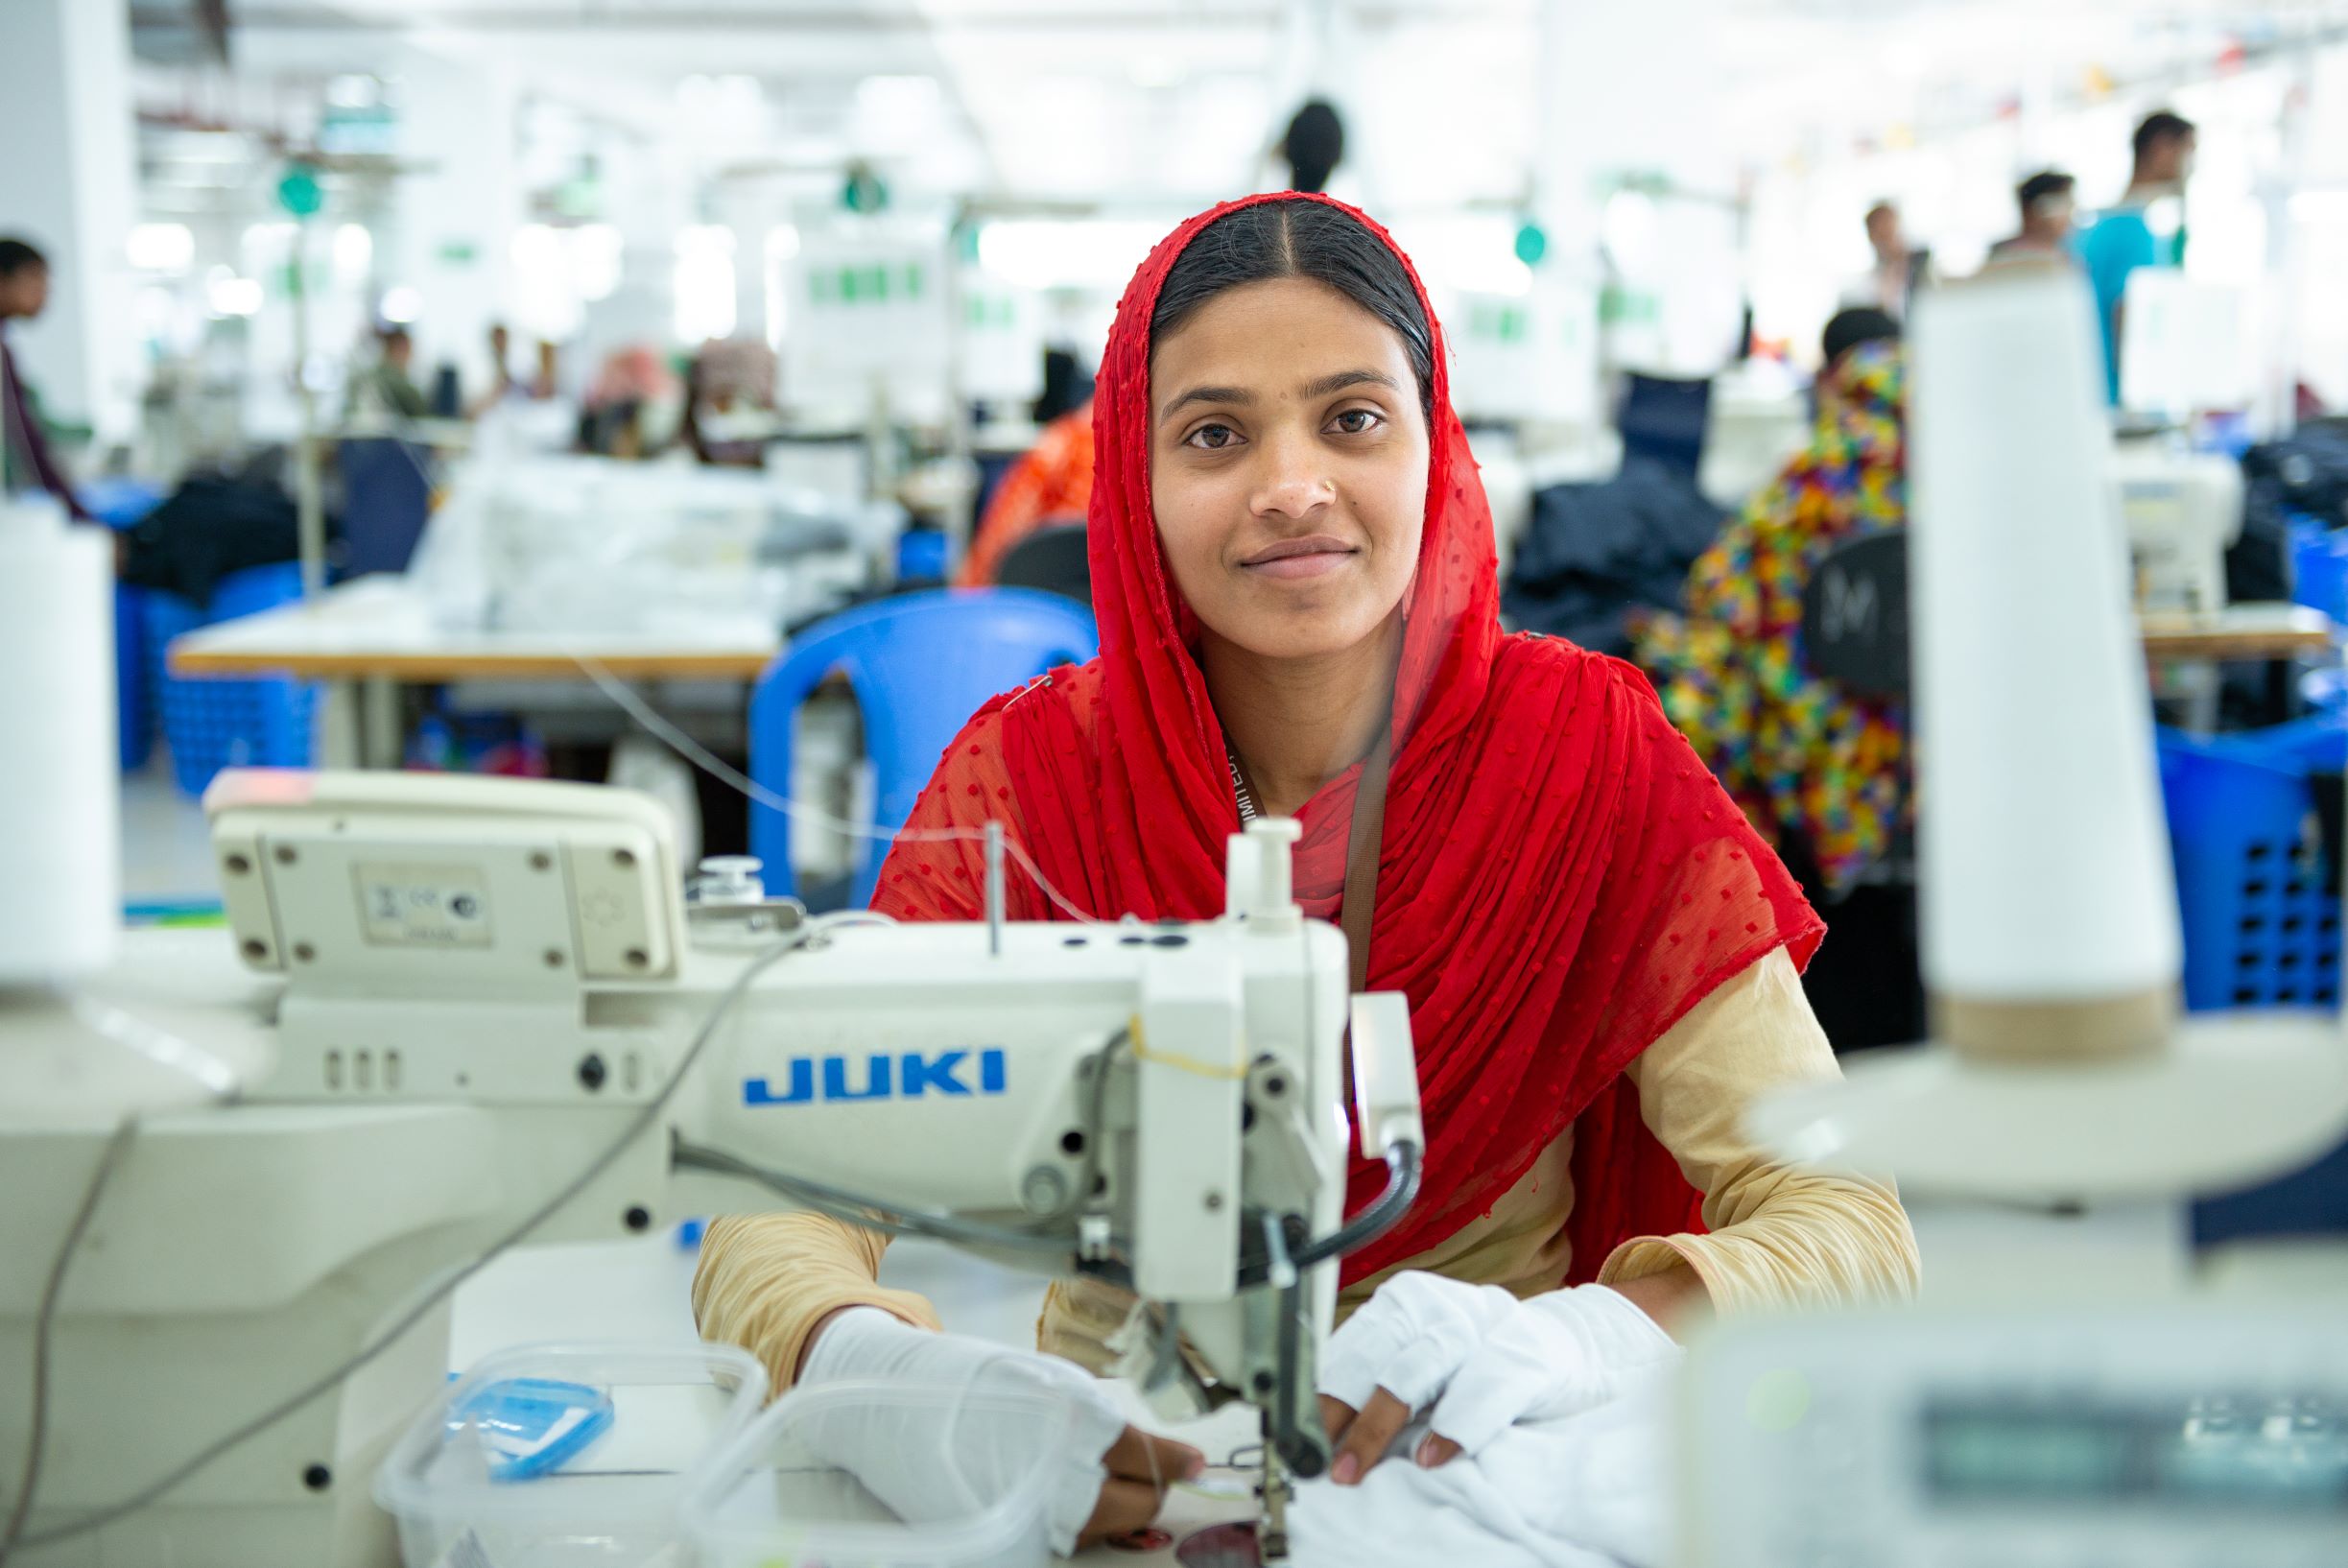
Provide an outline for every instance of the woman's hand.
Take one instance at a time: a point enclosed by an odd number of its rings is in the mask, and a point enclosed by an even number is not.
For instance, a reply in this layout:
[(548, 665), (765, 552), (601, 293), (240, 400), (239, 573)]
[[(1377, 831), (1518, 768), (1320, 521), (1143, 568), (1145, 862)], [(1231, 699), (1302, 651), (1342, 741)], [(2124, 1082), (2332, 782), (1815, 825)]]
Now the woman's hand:
[[(1062, 1556), (1152, 1522), (1173, 1481), (1196, 1478), (1205, 1463), (1198, 1450), (1130, 1427), (1095, 1380), (1067, 1361), (963, 1336), (930, 1333), (877, 1308), (858, 1307), (828, 1316), (803, 1359), (799, 1383), (807, 1388), (849, 1378), (937, 1386), (971, 1392), (1042, 1393), (1069, 1410), (1072, 1417), (1055, 1456), (1047, 1508), (1052, 1547)], [(982, 1402), (943, 1423), (934, 1411), (903, 1413), (877, 1405), (842, 1413), (816, 1434), (827, 1458), (845, 1468), (901, 1517), (917, 1523), (960, 1514), (1014, 1485), (1037, 1460), (1028, 1434), (992, 1416)]]
[(1430, 1273), (1411, 1271), (1394, 1275), (1334, 1335), (1321, 1359), (1320, 1410), (1338, 1452), (1330, 1476), (1340, 1485), (1355, 1485), (1380, 1460), (1416, 1413), (1432, 1405), (1431, 1431), (1418, 1448), (1417, 1461), (1431, 1467), (1480, 1448), (1519, 1420), (1577, 1414), (1610, 1398), (1623, 1372), (1676, 1356), (1680, 1349), (1642, 1308), (1609, 1287), (1587, 1285), (1521, 1301), (1500, 1287), (1468, 1285)]

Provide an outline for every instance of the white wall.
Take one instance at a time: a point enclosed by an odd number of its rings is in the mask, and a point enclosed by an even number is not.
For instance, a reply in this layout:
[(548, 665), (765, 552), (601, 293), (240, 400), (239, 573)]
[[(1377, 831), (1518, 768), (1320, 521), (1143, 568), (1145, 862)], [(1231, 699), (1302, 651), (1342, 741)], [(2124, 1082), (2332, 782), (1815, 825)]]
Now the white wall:
[(53, 417), (90, 420), (103, 440), (127, 439), (134, 428), (140, 367), (126, 245), (134, 210), (135, 170), (126, 14), (123, 6), (83, 0), (8, 0), (0, 9), (0, 232), (27, 237), (51, 259), (52, 297), (45, 320), (11, 330), (24, 372), (37, 387)]

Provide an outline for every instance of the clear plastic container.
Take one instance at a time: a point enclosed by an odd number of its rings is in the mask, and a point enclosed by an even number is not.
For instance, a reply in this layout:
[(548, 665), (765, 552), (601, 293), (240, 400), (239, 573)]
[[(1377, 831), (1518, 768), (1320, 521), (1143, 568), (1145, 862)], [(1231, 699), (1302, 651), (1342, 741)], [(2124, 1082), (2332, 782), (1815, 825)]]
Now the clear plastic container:
[[(1047, 1516), (1051, 1487), (1071, 1416), (1065, 1405), (1040, 1394), (850, 1380), (789, 1392), (689, 1482), (682, 1507), (699, 1568), (774, 1568), (777, 1563), (827, 1568), (1043, 1568), (1052, 1561)], [(933, 1445), (917, 1464), (891, 1465), (889, 1460), (913, 1444)], [(964, 1422), (983, 1416), (987, 1440), (976, 1443)], [(886, 1502), (865, 1480), (892, 1494)]]
[[(732, 1346), (611, 1344), (521, 1346), (484, 1358), (405, 1433), (377, 1476), (375, 1499), (396, 1521), (405, 1568), (680, 1568), (686, 1559), (677, 1507), (687, 1474), (747, 1429), (765, 1399), (768, 1379), (755, 1358)], [(558, 1421), (545, 1429), (547, 1465), (512, 1463), (508, 1433), (462, 1414), (494, 1407), (510, 1391), (510, 1408), (546, 1399), (562, 1385), (581, 1385), (582, 1414), (608, 1401), (608, 1425), (580, 1445), (565, 1440)]]

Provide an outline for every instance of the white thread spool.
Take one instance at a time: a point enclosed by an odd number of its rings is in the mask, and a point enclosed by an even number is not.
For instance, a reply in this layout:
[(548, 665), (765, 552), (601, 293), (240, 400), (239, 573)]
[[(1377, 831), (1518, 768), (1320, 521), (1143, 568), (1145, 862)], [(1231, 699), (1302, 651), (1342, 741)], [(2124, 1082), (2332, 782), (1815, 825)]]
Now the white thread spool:
[(96, 971), (111, 961), (120, 929), (120, 853), (110, 541), (99, 529), (66, 527), (61, 510), (46, 497), (0, 498), (0, 986), (37, 985)]
[(2151, 742), (2147, 680), (2129, 601), (2127, 557), (2115, 487), (2092, 308), (2084, 282), (2068, 269), (2027, 269), (1927, 293), (1914, 310), (1909, 451), (1924, 969), (1941, 1032), (1960, 1047), (1995, 1055), (2119, 1054), (2156, 1048), (2167, 1033), (2181, 967), (2181, 937)]

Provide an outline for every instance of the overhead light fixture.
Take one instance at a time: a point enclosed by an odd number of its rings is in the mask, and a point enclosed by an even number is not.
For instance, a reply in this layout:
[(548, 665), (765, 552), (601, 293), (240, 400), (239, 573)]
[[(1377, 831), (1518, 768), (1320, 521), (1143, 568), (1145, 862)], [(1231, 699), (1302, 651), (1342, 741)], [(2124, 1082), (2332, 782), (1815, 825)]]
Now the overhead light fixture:
[[(258, 313), (264, 300), (262, 285), (256, 280), (230, 274), (224, 276), (215, 275), (207, 283), (206, 297), (209, 313), (218, 318), (249, 318)], [(225, 270), (215, 269), (216, 273)]]
[(139, 271), (165, 273), (182, 272), (193, 263), (194, 237), (188, 226), (176, 223), (141, 223), (132, 227), (128, 238), (127, 254), (130, 265)]

